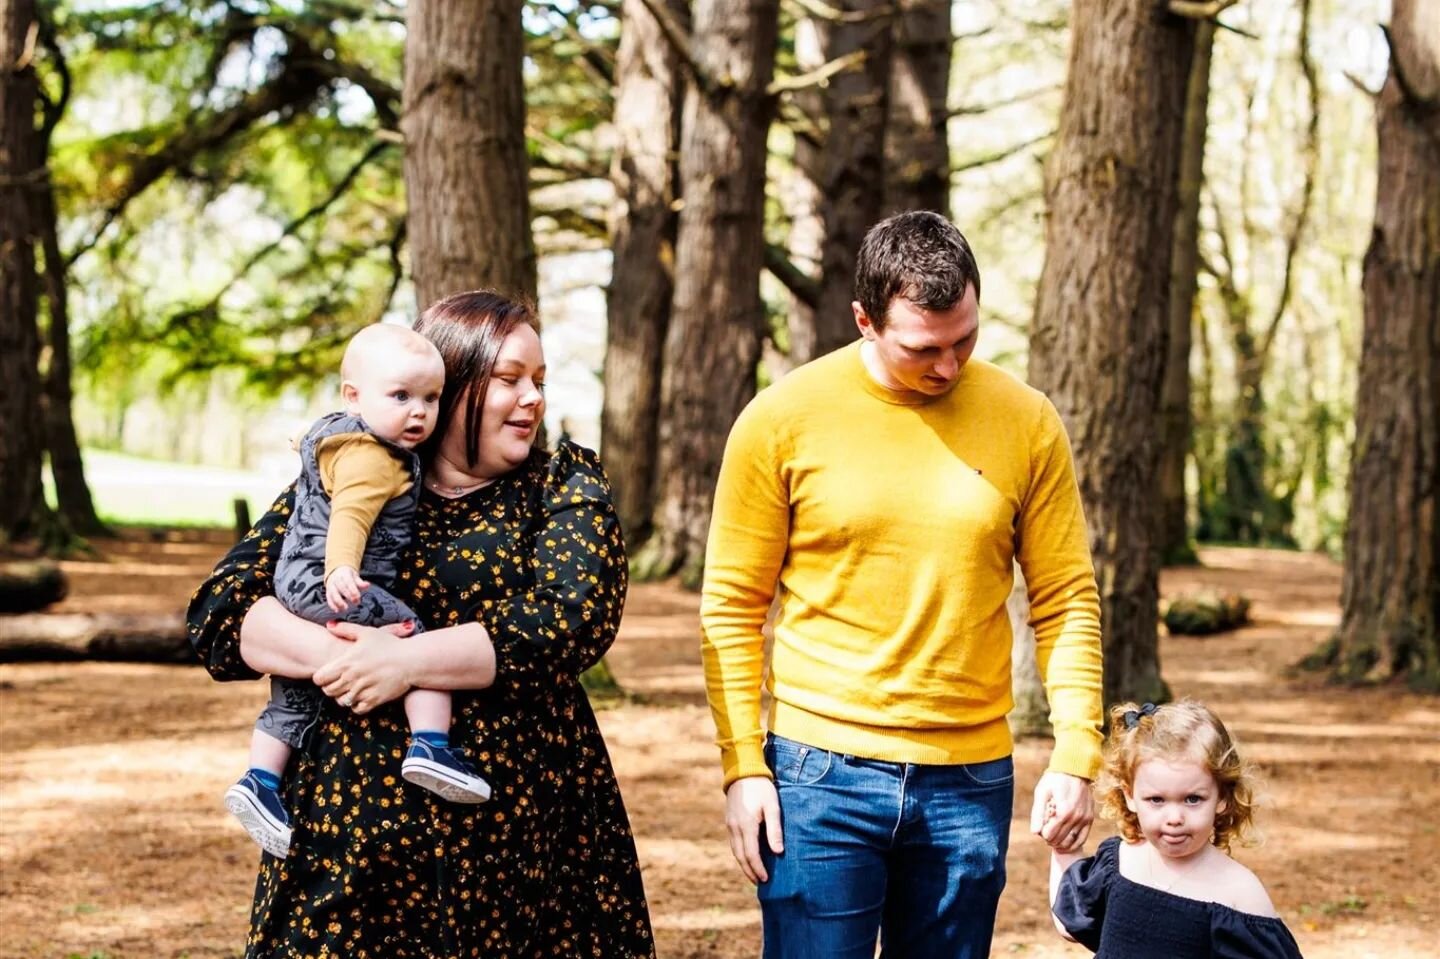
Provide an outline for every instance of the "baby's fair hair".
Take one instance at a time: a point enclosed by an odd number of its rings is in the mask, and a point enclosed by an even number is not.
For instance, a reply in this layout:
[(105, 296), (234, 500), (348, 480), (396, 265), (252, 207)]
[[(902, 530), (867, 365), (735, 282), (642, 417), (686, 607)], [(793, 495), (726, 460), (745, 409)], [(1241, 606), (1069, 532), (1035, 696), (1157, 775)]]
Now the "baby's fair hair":
[(383, 363), (397, 352), (405, 352), (418, 356), (435, 359), (438, 368), (443, 369), (443, 362), (437, 349), (427, 338), (407, 327), (395, 324), (375, 323), (361, 329), (350, 339), (343, 356), (341, 366), (341, 378), (348, 381), (358, 381), (373, 373), (376, 362)]
[(1208, 707), (1189, 699), (1157, 707), (1123, 702), (1110, 710), (1110, 736), (1104, 751), (1104, 763), (1097, 789), (1101, 815), (1116, 821), (1126, 842), (1137, 843), (1143, 839), (1137, 815), (1128, 808), (1125, 795), (1132, 790), (1137, 768), (1146, 761), (1195, 762), (1205, 767), (1218, 785), (1220, 805), (1216, 815), (1212, 844), (1227, 852), (1233, 842), (1250, 845), (1255, 807), (1255, 778), (1252, 768), (1242, 760), (1224, 724)]

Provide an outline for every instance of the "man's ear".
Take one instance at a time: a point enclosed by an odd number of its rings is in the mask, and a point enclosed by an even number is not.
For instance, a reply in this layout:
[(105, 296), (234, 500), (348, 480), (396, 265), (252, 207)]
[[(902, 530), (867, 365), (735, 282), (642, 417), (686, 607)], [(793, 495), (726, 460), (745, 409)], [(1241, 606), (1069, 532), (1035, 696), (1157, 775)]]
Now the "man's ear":
[(863, 307), (859, 301), (852, 301), (851, 306), (857, 327), (863, 338), (873, 340), (877, 335), (874, 325)]

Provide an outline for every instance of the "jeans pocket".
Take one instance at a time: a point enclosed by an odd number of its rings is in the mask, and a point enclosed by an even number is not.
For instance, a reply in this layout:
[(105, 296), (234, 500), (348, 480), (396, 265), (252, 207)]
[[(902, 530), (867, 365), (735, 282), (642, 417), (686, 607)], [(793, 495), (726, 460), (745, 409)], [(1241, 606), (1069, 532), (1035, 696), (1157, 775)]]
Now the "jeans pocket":
[(1013, 758), (1008, 756), (994, 760), (960, 765), (959, 767), (968, 781), (977, 786), (986, 787), (1007, 785), (1013, 782), (1014, 776)]
[(769, 747), (771, 766), (778, 786), (808, 786), (817, 784), (829, 771), (833, 754), (826, 750), (813, 747), (779, 737), (772, 737)]

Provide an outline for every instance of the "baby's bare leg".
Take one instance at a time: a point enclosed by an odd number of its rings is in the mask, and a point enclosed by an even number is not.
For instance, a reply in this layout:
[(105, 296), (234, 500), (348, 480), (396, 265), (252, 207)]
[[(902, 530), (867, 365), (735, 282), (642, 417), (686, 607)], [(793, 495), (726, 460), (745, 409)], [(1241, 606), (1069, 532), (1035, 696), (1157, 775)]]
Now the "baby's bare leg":
[(429, 689), (413, 689), (404, 697), (404, 705), (411, 732), (428, 731), (449, 733), (452, 719), (451, 706), (451, 695), (445, 691)]
[(253, 730), (250, 751), (249, 767), (268, 771), (279, 777), (283, 775), (292, 753), (291, 747), (282, 741), (257, 728)]

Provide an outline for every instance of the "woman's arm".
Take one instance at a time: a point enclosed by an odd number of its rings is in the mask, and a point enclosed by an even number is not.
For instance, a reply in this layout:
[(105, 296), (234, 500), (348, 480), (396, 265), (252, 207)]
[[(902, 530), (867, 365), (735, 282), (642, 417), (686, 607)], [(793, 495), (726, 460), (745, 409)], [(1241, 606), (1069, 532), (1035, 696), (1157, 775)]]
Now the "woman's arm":
[(240, 654), (246, 665), (257, 672), (297, 679), (310, 679), (317, 669), (336, 658), (349, 648), (350, 643), (327, 630), (324, 626), (306, 620), (287, 610), (274, 596), (264, 596), (253, 604), (245, 615), (239, 632)]
[(294, 490), (288, 488), (245, 537), (230, 550), (192, 597), (187, 613), (187, 633), (196, 653), (214, 678), (221, 681), (253, 679), (259, 676), (241, 652), (241, 629), (251, 608), (263, 597), (273, 596), (273, 576), (293, 504)]
[(448, 690), (488, 688), (496, 678), (495, 649), (485, 628), (477, 622), (429, 631), (403, 640), (381, 629), (338, 623), (329, 628), (339, 642), (351, 640), (340, 653), (313, 672), (313, 681), (327, 694), (361, 714), (398, 697), (414, 687)]
[(566, 442), (551, 456), (546, 473), (533, 479), (543, 485), (535, 508), (532, 563), (536, 577), (533, 588), (501, 599), (484, 599), (471, 615), (486, 627), (495, 651), (497, 685), (525, 687), (548, 681), (557, 674), (575, 677), (599, 661), (617, 636), (628, 584), (625, 547), (607, 481), (596, 453)]

